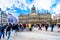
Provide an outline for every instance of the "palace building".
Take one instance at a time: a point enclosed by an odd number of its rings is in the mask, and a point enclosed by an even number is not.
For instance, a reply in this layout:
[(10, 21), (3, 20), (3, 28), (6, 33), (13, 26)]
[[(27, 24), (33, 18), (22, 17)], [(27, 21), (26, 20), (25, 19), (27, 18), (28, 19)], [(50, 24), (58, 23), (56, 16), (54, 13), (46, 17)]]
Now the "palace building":
[(51, 14), (47, 13), (36, 13), (36, 8), (33, 6), (31, 9), (31, 13), (27, 15), (20, 15), (18, 16), (19, 22), (20, 23), (51, 23)]

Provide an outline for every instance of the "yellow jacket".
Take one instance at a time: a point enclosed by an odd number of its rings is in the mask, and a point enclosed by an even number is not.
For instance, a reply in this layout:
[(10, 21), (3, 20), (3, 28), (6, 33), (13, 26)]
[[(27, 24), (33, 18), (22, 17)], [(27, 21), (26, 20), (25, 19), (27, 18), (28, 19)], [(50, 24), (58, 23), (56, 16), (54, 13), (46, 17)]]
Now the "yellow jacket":
[(32, 28), (32, 25), (31, 24), (27, 25), (30, 27), (28, 28)]

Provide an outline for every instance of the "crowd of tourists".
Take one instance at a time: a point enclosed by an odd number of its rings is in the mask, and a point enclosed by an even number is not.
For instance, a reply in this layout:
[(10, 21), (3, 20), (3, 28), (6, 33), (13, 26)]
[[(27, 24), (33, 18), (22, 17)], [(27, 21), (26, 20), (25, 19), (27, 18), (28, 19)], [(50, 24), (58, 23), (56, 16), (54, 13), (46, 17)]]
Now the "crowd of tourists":
[[(32, 30), (34, 26), (35, 27), (37, 28), (38, 26), (38, 30), (42, 30), (42, 27), (45, 27), (46, 31), (48, 30), (48, 27), (51, 27), (51, 31), (52, 33), (55, 26), (55, 24), (34, 24), (28, 23), (24, 24), (20, 23), (21, 24), (15, 24), (7, 23), (6, 25), (0, 24), (0, 38), (1, 40), (2, 35), (4, 39), (5, 35), (7, 36), (7, 40), (11, 39), (10, 38), (10, 37), (12, 30), (15, 34), (16, 36), (16, 32), (21, 32), (25, 30), (28, 31), (34, 31)], [(60, 25), (58, 25), (58, 28), (60, 28)]]

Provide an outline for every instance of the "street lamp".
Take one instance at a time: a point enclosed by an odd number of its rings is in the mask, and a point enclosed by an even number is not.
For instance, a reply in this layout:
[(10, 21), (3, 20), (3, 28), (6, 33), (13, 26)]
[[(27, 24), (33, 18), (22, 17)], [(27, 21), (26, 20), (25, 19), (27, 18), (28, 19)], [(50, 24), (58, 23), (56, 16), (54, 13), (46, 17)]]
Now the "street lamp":
[(1, 25), (2, 23), (2, 10), (1, 12)]
[(52, 19), (50, 17), (50, 25), (52, 23)]
[(1, 18), (1, 25), (2, 23), (2, 12), (0, 7)]

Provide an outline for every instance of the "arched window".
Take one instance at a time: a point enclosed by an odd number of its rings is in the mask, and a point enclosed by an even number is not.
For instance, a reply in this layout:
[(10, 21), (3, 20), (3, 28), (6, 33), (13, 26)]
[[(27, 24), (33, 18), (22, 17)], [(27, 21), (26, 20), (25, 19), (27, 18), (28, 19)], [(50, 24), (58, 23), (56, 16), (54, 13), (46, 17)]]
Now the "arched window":
[(11, 22), (13, 22), (13, 19), (11, 19)]
[(10, 22), (10, 19), (8, 19), (8, 22)]

